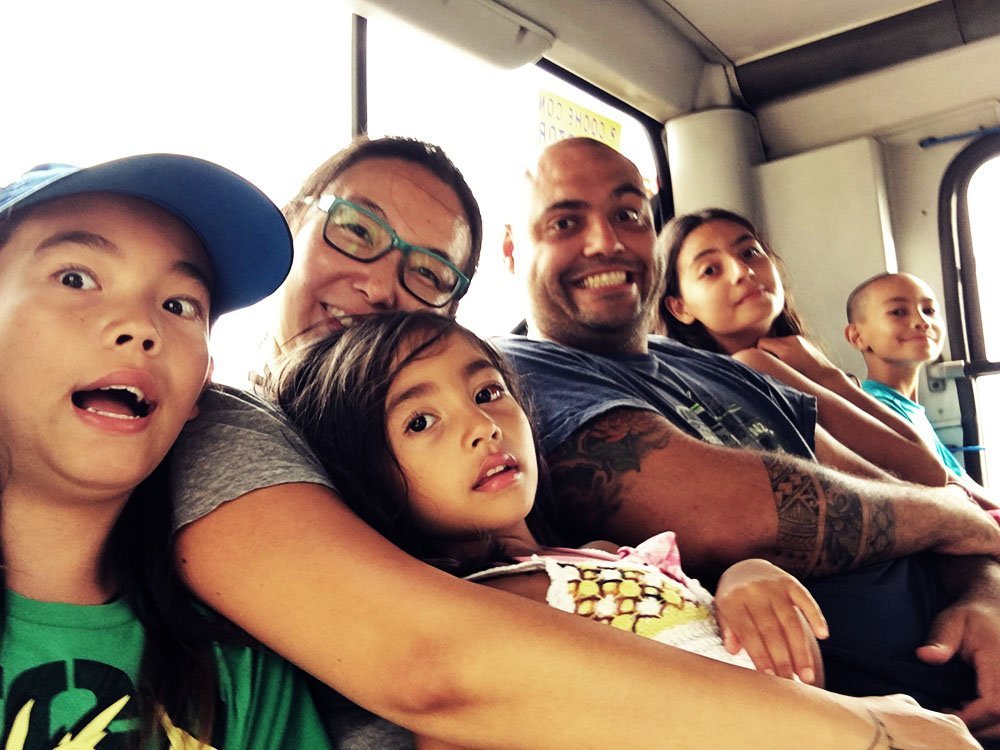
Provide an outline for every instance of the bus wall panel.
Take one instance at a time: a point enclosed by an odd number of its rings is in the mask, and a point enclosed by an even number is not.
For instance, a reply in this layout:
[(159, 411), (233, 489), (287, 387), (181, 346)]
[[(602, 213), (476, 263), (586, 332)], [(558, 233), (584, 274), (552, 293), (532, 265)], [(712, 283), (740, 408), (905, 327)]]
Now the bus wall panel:
[(773, 249), (785, 262), (790, 289), (812, 335), (837, 365), (861, 376), (865, 375), (862, 357), (843, 339), (845, 298), (858, 282), (878, 273), (896, 270), (896, 258), (890, 227), (884, 169), (878, 145), (873, 139), (862, 138), (759, 165), (755, 168), (760, 206), (759, 227)]

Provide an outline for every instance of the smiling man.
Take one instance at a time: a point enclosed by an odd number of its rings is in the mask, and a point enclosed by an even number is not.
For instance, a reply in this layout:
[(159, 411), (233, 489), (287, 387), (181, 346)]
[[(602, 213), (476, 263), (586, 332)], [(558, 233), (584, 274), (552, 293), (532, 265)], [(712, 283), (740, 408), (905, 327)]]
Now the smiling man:
[[(973, 664), (984, 687), (994, 672), (984, 654), (998, 652), (1000, 633), (983, 612), (997, 612), (996, 567), (959, 558), (983, 588), (947, 585), (954, 581), (915, 553), (927, 550), (956, 555), (987, 552), (996, 531), (990, 519), (952, 487), (927, 488), (891, 481), (866, 480), (819, 465), (815, 460), (816, 442), (832, 439), (817, 427), (814, 399), (768, 379), (726, 357), (694, 350), (660, 336), (647, 336), (661, 293), (664, 254), (656, 241), (650, 205), (635, 165), (606, 145), (587, 139), (570, 139), (546, 148), (531, 179), (530, 233), (534, 252), (527, 277), (531, 304), (530, 338), (508, 337), (497, 342), (519, 372), (535, 409), (536, 426), (553, 475), (558, 529), (575, 545), (598, 537), (632, 545), (663, 530), (675, 530), (686, 564), (711, 576), (723, 566), (747, 557), (762, 556), (807, 579), (830, 622), (831, 639), (823, 646), (829, 688), (854, 694), (908, 692), (930, 706), (951, 707), (973, 700), (963, 715), (973, 717), (997, 696), (978, 694), (974, 671), (958, 659), (943, 665), (961, 649)], [(837, 465), (871, 475), (847, 453)], [(992, 722), (987, 718), (977, 727), (988, 732)]]
[(550, 148), (540, 161), (533, 183), (529, 232), (536, 252), (527, 277), (534, 321), (542, 337), (595, 352), (645, 352), (645, 332), (634, 324), (653, 315), (660, 294), (664, 268), (662, 257), (654, 252), (654, 236), (651, 208), (638, 171), (633, 164), (609, 148), (585, 139), (570, 139)]

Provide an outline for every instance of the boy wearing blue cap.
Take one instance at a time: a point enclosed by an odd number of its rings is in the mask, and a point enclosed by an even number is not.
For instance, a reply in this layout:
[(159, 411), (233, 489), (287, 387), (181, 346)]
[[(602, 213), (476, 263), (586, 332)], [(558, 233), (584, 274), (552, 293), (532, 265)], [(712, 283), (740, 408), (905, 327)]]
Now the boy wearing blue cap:
[(5, 748), (128, 747), (324, 748), (327, 742), (303, 684), (287, 664), (251, 648), (217, 643), (227, 628), (196, 607), (173, 576), (170, 555), (171, 506), (159, 466), (186, 421), (192, 417), (211, 372), (208, 339), (210, 322), (222, 313), (265, 297), (281, 283), (291, 261), (290, 236), (278, 209), (252, 185), (219, 166), (188, 157), (162, 154), (132, 157), (86, 169), (57, 165), (40, 166), (0, 192), (0, 357), (7, 365), (0, 373), (0, 537), (6, 598), (0, 617), (0, 701)]

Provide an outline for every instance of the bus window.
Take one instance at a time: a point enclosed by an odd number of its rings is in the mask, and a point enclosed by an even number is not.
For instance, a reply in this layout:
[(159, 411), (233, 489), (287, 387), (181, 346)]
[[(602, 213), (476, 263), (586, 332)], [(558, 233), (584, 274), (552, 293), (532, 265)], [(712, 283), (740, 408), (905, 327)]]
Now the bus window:
[[(337, 2), (302, 0), (283, 8), (178, 0), (166, 6), (120, 0), (92, 4), (58, 0), (52, 3), (18, 3), (6, 9), (0, 29), (0, 47), (9, 61), (19, 61), (4, 80), (3, 129), (5, 148), (0, 149), (0, 183), (5, 185), (36, 164), (53, 161), (84, 165), (133, 154), (152, 152), (180, 152), (215, 161), (249, 178), (281, 207), (298, 189), (303, 178), (324, 159), (347, 143), (351, 134), (351, 14)], [(243, 385), (248, 370), (259, 361), (257, 350), (272, 317), (266, 303), (221, 317), (214, 328), (212, 345), (218, 381)]]
[(565, 135), (588, 135), (610, 143), (637, 164), (652, 194), (657, 190), (656, 166), (647, 130), (633, 116), (600, 100), (539, 67), (530, 65), (514, 70), (501, 69), (381, 13), (369, 19), (367, 35), (368, 63), (368, 125), (371, 136), (394, 134), (413, 136), (442, 145), (464, 174), (481, 205), (484, 222), (483, 251), (477, 275), (459, 308), (458, 319), (483, 336), (507, 332), (526, 316), (524, 286), (507, 271), (502, 250), (508, 225), (514, 227), (515, 261), (518, 229), (525, 219), (524, 174), (544, 145)]
[[(969, 181), (967, 199), (972, 248), (979, 291), (979, 302), (982, 321), (982, 344), (987, 362), (1000, 363), (1000, 298), (991, 292), (1000, 273), (1000, 156), (995, 156), (978, 167)], [(993, 487), (1000, 479), (1000, 378), (1000, 373), (979, 375), (975, 380), (976, 403), (985, 454), (985, 480), (993, 479)]]

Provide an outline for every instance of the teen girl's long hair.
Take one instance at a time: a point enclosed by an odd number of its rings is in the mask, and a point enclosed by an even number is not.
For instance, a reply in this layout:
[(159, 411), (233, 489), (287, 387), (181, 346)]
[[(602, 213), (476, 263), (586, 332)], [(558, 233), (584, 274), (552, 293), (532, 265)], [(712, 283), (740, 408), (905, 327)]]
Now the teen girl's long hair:
[[(350, 328), (337, 331), (292, 351), (280, 362), (268, 387), (275, 401), (304, 434), (344, 501), (367, 523), (407, 553), (460, 576), (508, 559), (486, 534), (483, 554), (475, 559), (458, 560), (443, 552), (439, 542), (419, 530), (411, 513), (405, 476), (392, 451), (386, 429), (385, 407), (389, 389), (397, 374), (412, 361), (431, 355), (451, 335), (460, 335), (481, 350), (502, 376), (511, 395), (523, 409), (524, 401), (508, 365), (494, 348), (450, 318), (430, 312), (393, 312), (358, 317)], [(536, 441), (535, 451), (539, 464), (539, 489), (534, 507), (527, 517), (529, 529), (542, 544), (553, 541), (543, 517), (551, 503), (546, 474)]]
[[(775, 265), (785, 290), (783, 307), (768, 331), (768, 336), (775, 337), (804, 334), (804, 328), (785, 283), (785, 272), (781, 260), (761, 238), (756, 228), (748, 219), (734, 212), (718, 208), (711, 208), (702, 211), (676, 216), (665, 225), (658, 238), (658, 252), (666, 254), (666, 272), (664, 297), (681, 297), (678, 267), (679, 253), (684, 242), (691, 233), (706, 223), (717, 220), (727, 221), (743, 227), (757, 240)], [(696, 320), (689, 324), (682, 323), (671, 314), (662, 300), (659, 313), (666, 327), (667, 335), (691, 347), (722, 354), (726, 353), (712, 337), (702, 323)]]

